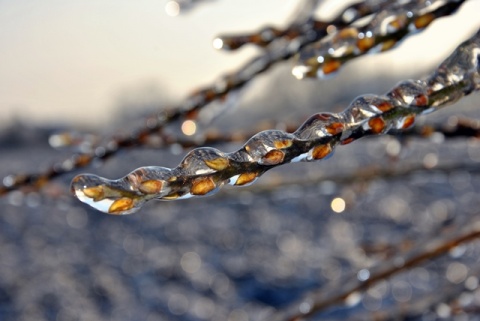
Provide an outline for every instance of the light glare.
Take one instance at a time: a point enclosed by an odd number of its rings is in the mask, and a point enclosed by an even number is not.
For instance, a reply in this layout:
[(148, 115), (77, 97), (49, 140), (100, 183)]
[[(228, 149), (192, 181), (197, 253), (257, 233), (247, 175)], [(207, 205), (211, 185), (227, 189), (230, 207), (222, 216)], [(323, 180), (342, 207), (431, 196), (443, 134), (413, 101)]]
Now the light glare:
[(216, 49), (222, 49), (223, 45), (223, 40), (219, 38), (215, 38), (213, 41), (213, 47)]
[(195, 134), (197, 127), (195, 122), (191, 120), (188, 120), (184, 121), (181, 127), (181, 129), (184, 135), (191, 136)]
[(338, 197), (334, 199), (333, 199), (331, 203), (331, 207), (333, 211), (337, 213), (341, 213), (345, 210), (346, 206), (346, 204), (344, 200), (342, 198)]
[(165, 10), (167, 14), (168, 15), (172, 17), (178, 16), (180, 12), (180, 7), (177, 1), (169, 1), (165, 6)]

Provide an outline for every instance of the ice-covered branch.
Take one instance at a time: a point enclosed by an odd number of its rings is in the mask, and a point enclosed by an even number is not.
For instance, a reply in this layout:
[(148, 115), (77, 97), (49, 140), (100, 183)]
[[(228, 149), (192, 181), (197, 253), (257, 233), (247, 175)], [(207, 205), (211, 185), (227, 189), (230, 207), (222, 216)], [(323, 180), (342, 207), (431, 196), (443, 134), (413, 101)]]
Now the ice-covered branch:
[(239, 186), (253, 183), (258, 177), (271, 168), (291, 162), (320, 160), (331, 155), (337, 145), (346, 145), (364, 136), (388, 133), (390, 129), (402, 129), (410, 127), (414, 122), (416, 115), (427, 113), (454, 102), (480, 88), (480, 30), (470, 39), (460, 45), (426, 80), (403, 81), (383, 96), (366, 95), (356, 98), (347, 109), (340, 113), (321, 113), (313, 115), (293, 133), (276, 130), (269, 130), (261, 132), (249, 139), (243, 147), (233, 153), (225, 153), (213, 148), (206, 147), (196, 149), (187, 154), (180, 164), (172, 169), (161, 167), (142, 167), (117, 180), (110, 180), (90, 174), (78, 175), (72, 182), (72, 192), (82, 201), (101, 211), (112, 214), (129, 214), (135, 212), (147, 201), (152, 199), (173, 200), (214, 194), (224, 184)]
[(296, 78), (312, 77), (322, 78), (335, 72), (345, 63), (350, 60), (369, 53), (388, 51), (404, 38), (425, 28), (436, 19), (454, 13), (465, 0), (442, 0), (432, 1), (418, 0), (420, 1), (390, 2), (388, 6), (368, 17), (367, 22), (362, 21), (360, 25), (355, 24), (331, 33), (329, 36), (307, 46), (301, 50), (297, 64), (291, 71)]
[[(293, 22), (288, 28), (282, 31), (271, 41), (265, 43), (266, 48), (264, 52), (246, 63), (235, 71), (222, 77), (213, 83), (191, 93), (184, 102), (174, 108), (162, 111), (147, 118), (143, 127), (124, 135), (117, 135), (102, 140), (100, 145), (92, 146), (91, 150), (78, 153), (63, 161), (57, 162), (43, 172), (31, 174), (14, 174), (6, 176), (0, 186), (0, 196), (23, 187), (39, 188), (54, 178), (87, 166), (96, 161), (104, 161), (125, 148), (141, 146), (153, 135), (164, 136), (163, 131), (166, 126), (180, 119), (195, 119), (199, 111), (213, 102), (221, 100), (228, 102), (235, 97), (237, 93), (260, 74), (268, 70), (276, 63), (289, 59), (306, 46), (318, 40), (328, 42), (330, 38), (337, 39), (333, 44), (335, 48), (347, 45), (351, 42), (352, 30), (357, 30), (357, 38), (364, 34), (355, 28), (351, 29), (350, 25), (369, 15), (374, 17), (369, 25), (374, 27), (377, 20), (377, 25), (386, 21), (388, 25), (397, 26), (398, 22), (392, 22), (392, 17), (387, 14), (397, 13), (396, 19), (401, 22), (403, 18), (409, 16), (407, 9), (415, 9), (418, 14), (410, 17), (409, 24), (415, 26), (415, 30), (425, 27), (438, 16), (449, 14), (459, 7), (463, 0), (438, 0), (434, 2), (422, 0), (403, 1), (371, 0), (350, 5), (343, 9), (341, 13), (331, 20), (327, 21), (320, 21), (314, 20), (308, 10), (316, 6), (317, 1), (312, 0), (307, 2), (294, 17)], [(337, 70), (344, 61), (357, 57), (350, 55), (339, 60), (326, 59), (323, 67), (306, 68), (310, 70), (316, 69), (316, 75), (323, 74), (332, 73)], [(231, 42), (237, 41), (235, 37), (220, 38), (213, 42), (219, 48)], [(250, 39), (260, 39), (267, 34), (264, 30), (246, 37)], [(300, 66), (294, 69), (294, 74), (298, 76), (304, 71), (308, 73), (306, 69)], [(379, 35), (376, 39), (381, 43), (391, 38)], [(397, 41), (405, 35), (394, 32)], [(362, 44), (367, 40), (358, 38), (357, 45)], [(166, 144), (168, 139), (161, 138)]]

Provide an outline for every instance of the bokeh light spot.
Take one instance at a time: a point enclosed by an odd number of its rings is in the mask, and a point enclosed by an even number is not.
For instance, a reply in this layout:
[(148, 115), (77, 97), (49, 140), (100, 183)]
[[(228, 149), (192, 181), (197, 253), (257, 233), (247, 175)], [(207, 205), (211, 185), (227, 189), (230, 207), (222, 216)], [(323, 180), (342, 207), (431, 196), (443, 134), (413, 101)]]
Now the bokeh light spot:
[(357, 273), (357, 277), (359, 281), (365, 281), (369, 279), (370, 277), (370, 273), (368, 269), (362, 269)]
[(438, 163), (438, 155), (434, 153), (427, 153), (423, 159), (423, 163), (425, 167), (425, 168), (430, 169), (435, 167)]
[(180, 12), (180, 6), (177, 1), (169, 1), (165, 6), (165, 10), (167, 14), (168, 15), (172, 17), (178, 16)]
[(332, 199), (331, 206), (332, 210), (337, 213), (341, 213), (345, 210), (346, 206), (345, 200), (339, 197)]
[(191, 120), (187, 120), (185, 121), (184, 121), (181, 127), (182, 132), (186, 135), (189, 136), (194, 135), (197, 129), (197, 127), (195, 122)]
[(213, 47), (216, 49), (222, 49), (223, 45), (223, 40), (219, 38), (215, 38), (213, 41)]
[(191, 274), (196, 272), (200, 269), (201, 265), (201, 259), (199, 255), (197, 253), (193, 252), (186, 252), (182, 257), (180, 262), (182, 269), (186, 272)]

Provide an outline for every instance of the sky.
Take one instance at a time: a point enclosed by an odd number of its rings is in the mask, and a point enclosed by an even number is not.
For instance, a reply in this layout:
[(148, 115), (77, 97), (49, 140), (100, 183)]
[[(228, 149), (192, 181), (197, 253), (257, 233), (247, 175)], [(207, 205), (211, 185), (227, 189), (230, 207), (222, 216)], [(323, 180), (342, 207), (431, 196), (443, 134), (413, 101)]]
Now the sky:
[[(216, 0), (208, 1), (187, 14), (176, 17), (169, 16), (165, 10), (166, 0), (98, 0), (94, 1), (76, 0), (20, 0), (10, 1), (0, 0), (0, 108), (2, 115), (0, 125), (16, 120), (44, 123), (66, 122), (98, 125), (109, 121), (122, 99), (140, 99), (144, 96), (153, 96), (159, 99), (180, 99), (196, 88), (211, 83), (224, 73), (231, 71), (258, 52), (253, 48), (243, 48), (237, 52), (228, 53), (215, 50), (212, 46), (212, 40), (220, 33), (238, 32), (244, 30), (255, 30), (267, 24), (281, 26), (288, 22), (289, 14), (300, 0)], [(437, 28), (440, 37), (457, 39), (480, 25), (480, 0), (470, 0), (461, 11), (456, 23), (449, 22), (448, 28)], [(437, 47), (442, 48), (442, 42), (437, 42)], [(421, 52), (427, 60), (428, 53)], [(430, 45), (432, 50), (440, 50)]]
[(0, 109), (4, 115), (3, 119), (31, 117), (38, 121), (59, 120), (75, 115), (76, 121), (105, 121), (105, 111), (112, 108), (123, 92), (159, 91), (158, 95), (172, 97), (185, 95), (196, 87), (212, 82), (225, 70), (231, 70), (256, 51), (247, 49), (237, 53), (227, 53), (216, 51), (212, 46), (212, 41), (219, 32), (254, 29), (268, 22), (280, 22), (296, 1), (285, 1), (276, 9), (272, 11), (274, 0), (242, 0), (242, 6), (235, 5), (236, 0), (219, 0), (199, 5), (196, 9), (182, 16), (170, 17), (165, 12), (166, 0), (102, 0), (94, 1), (72, 0), (28, 0), (0, 1)]

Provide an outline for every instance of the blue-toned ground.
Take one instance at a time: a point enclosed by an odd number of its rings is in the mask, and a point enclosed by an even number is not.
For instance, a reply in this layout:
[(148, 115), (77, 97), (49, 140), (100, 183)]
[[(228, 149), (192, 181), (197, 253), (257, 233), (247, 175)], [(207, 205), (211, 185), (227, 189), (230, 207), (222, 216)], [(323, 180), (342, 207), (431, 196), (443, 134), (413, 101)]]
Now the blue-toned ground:
[[(39, 192), (25, 194), (14, 192), (0, 200), (0, 320), (116, 320), (222, 320), (235, 321), (284, 319), (285, 311), (308, 311), (314, 299), (307, 294), (323, 287), (341, 289), (349, 280), (369, 278), (372, 267), (391, 263), (398, 255), (435, 239), (446, 239), (461, 228), (478, 222), (480, 141), (470, 138), (442, 140), (437, 136), (432, 139), (414, 139), (406, 141), (396, 161), (387, 156), (399, 147), (392, 137), (368, 138), (338, 149), (331, 159), (311, 164), (303, 163), (283, 166), (268, 173), (253, 186), (240, 188), (227, 187), (212, 197), (170, 202), (152, 202), (135, 215), (116, 217), (95, 212), (71, 197), (68, 182), (76, 173), (54, 180)], [(475, 320), (480, 303), (479, 272), (480, 242), (474, 242), (451, 250), (449, 254), (415, 267), (379, 283), (364, 293), (349, 297), (349, 306), (335, 306), (307, 320)], [(46, 143), (50, 130), (19, 127), (4, 132), (0, 138), (1, 176), (15, 172), (39, 170), (69, 153), (51, 150)], [(122, 176), (140, 165), (175, 165), (182, 158), (167, 151), (127, 150), (102, 165), (84, 170), (113, 178)], [(474, 117), (469, 108), (461, 107), (424, 118), (429, 121), (446, 121), (451, 113)], [(409, 168), (408, 174), (358, 179), (359, 174), (384, 170), (399, 171)], [(346, 201), (346, 209), (340, 213), (333, 212), (331, 201), (338, 197)], [(224, 150), (231, 150), (233, 146), (220, 146)], [(472, 105), (474, 97), (467, 100)]]

